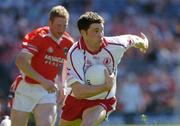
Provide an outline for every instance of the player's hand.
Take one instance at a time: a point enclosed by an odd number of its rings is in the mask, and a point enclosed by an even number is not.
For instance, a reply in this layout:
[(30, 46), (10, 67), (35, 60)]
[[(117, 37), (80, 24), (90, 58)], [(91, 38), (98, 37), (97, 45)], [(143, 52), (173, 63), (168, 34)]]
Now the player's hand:
[(141, 32), (141, 34), (140, 38), (141, 38), (139, 43), (135, 44), (135, 47), (140, 49), (141, 52), (145, 53), (147, 51), (149, 44), (147, 37)]
[(115, 74), (114, 73), (110, 74), (109, 73), (107, 69), (105, 69), (105, 86), (107, 91), (111, 90), (111, 89), (113, 86), (115, 79)]
[(53, 81), (49, 80), (44, 81), (46, 82), (41, 83), (41, 84), (45, 90), (46, 89), (48, 92), (49, 93), (53, 93), (57, 91), (58, 89), (56, 85), (55, 85)]

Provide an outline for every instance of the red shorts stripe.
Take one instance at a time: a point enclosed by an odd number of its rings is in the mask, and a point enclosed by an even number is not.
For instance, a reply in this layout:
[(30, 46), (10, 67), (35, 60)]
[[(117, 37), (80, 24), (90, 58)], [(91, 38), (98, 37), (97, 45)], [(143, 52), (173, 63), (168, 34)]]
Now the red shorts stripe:
[(107, 112), (111, 111), (113, 110), (113, 106), (116, 102), (116, 98), (114, 97), (107, 99), (90, 100), (84, 99), (78, 99), (72, 96), (68, 95), (66, 99), (65, 104), (62, 109), (63, 110), (62, 113), (61, 118), (65, 120), (70, 121), (78, 119), (81, 119), (82, 117), (83, 111), (87, 109), (88, 108), (90, 108), (97, 105), (101, 105), (106, 111)]

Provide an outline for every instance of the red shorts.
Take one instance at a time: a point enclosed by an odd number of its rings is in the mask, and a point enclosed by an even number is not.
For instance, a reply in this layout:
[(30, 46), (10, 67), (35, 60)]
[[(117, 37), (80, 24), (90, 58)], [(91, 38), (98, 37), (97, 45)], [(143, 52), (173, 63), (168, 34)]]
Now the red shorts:
[(90, 108), (94, 106), (100, 105), (105, 109), (107, 113), (111, 111), (115, 108), (116, 98), (114, 97), (107, 99), (90, 100), (84, 99), (78, 99), (72, 96), (68, 95), (66, 99), (65, 104), (62, 109), (62, 113), (61, 118), (65, 120), (70, 121), (78, 119), (81, 119), (82, 117), (83, 112), (88, 108)]

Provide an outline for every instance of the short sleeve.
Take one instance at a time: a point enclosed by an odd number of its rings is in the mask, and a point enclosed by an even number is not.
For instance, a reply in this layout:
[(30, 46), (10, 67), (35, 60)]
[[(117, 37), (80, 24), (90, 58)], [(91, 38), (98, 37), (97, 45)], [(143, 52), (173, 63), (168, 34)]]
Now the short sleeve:
[(36, 54), (39, 52), (41, 43), (40, 38), (40, 36), (32, 32), (32, 33), (27, 34), (24, 38), (21, 46), (23, 50), (25, 48), (26, 49), (31, 53), (35, 55)]

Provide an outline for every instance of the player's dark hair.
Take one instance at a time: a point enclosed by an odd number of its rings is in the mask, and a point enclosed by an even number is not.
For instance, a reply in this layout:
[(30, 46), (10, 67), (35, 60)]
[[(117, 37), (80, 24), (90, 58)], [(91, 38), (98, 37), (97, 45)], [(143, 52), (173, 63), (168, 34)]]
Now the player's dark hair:
[(80, 16), (80, 18), (79, 18), (77, 23), (79, 31), (83, 30), (87, 31), (91, 24), (96, 23), (104, 23), (104, 18), (97, 14), (98, 13), (92, 12), (86, 12), (86, 13)]

